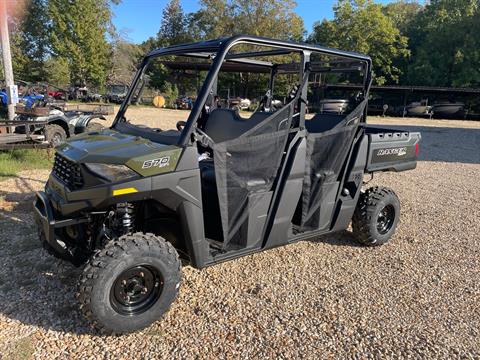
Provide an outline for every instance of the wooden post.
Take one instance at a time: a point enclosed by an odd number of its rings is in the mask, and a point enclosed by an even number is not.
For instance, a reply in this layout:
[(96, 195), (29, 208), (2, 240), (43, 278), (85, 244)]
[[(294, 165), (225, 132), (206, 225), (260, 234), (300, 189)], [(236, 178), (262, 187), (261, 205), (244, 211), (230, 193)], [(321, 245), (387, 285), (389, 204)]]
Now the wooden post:
[(12, 88), (14, 84), (11, 56), (10, 47), (9, 34), (8, 30), (7, 13), (6, 4), (7, 0), (0, 0), (0, 21), (1, 43), (2, 54), (5, 79), (7, 94), (9, 94), (8, 102), (7, 106), (8, 114), (8, 120), (10, 121), (14, 119), (15, 115), (15, 110), (14, 105), (10, 97)]

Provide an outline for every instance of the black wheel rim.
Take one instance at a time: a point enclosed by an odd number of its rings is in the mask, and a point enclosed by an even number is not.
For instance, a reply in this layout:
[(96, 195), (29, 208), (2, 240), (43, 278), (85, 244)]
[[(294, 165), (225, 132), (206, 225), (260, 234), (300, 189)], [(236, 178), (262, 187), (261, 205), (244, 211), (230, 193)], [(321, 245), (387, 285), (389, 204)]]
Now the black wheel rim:
[(140, 265), (128, 269), (124, 271), (118, 276), (113, 285), (110, 292), (110, 301), (114, 310), (123, 315), (137, 315), (143, 313), (152, 307), (158, 301), (163, 289), (163, 279), (159, 270), (152, 266), (146, 265)]
[(381, 210), (380, 211), (377, 218), (377, 231), (382, 235), (388, 233), (391, 229), (393, 225), (395, 218), (395, 208), (391, 205), (387, 205)]

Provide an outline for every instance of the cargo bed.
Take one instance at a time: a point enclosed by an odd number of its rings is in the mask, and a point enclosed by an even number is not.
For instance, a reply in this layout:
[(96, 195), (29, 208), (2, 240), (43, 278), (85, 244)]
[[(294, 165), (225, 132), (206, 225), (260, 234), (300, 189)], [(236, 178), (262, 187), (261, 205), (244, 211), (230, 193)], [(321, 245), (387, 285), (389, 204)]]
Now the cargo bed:
[(383, 171), (401, 171), (415, 169), (416, 165), (419, 147), (419, 143), (421, 136), (419, 132), (412, 132), (393, 129), (366, 126), (365, 132), (368, 137), (368, 154), (367, 159), (366, 172)]

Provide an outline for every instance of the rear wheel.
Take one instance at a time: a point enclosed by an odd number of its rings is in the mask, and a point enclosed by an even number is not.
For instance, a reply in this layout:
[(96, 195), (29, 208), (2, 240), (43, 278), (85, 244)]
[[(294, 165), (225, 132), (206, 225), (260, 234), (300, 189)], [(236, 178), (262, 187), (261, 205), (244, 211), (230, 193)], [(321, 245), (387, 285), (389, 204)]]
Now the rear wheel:
[(45, 139), (50, 145), (54, 147), (59, 145), (64, 142), (67, 138), (67, 136), (66, 132), (60, 125), (54, 124), (49, 124), (45, 126), (44, 133)]
[(368, 189), (361, 195), (354, 213), (352, 221), (353, 232), (357, 240), (361, 243), (367, 245), (380, 245), (384, 244), (390, 240), (394, 233), (399, 220), (400, 208), (400, 203), (398, 198), (394, 191), (385, 187), (374, 187)]
[(105, 248), (93, 256), (80, 278), (77, 297), (80, 302), (80, 308), (88, 320), (98, 329), (116, 333), (124, 333), (139, 330), (151, 324), (163, 315), (168, 309), (176, 297), (181, 279), (181, 264), (176, 251), (172, 245), (161, 238), (149, 233), (137, 233), (123, 236), (116, 241), (108, 243)]

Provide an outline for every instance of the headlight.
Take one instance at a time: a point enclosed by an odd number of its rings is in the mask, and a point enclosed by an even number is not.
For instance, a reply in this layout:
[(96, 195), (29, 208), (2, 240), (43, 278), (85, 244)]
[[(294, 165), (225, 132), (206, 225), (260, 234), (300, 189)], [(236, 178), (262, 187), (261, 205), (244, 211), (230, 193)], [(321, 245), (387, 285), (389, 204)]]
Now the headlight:
[(90, 171), (103, 178), (112, 182), (122, 181), (132, 177), (137, 176), (137, 173), (124, 165), (103, 164), (95, 163), (86, 163), (85, 165)]

